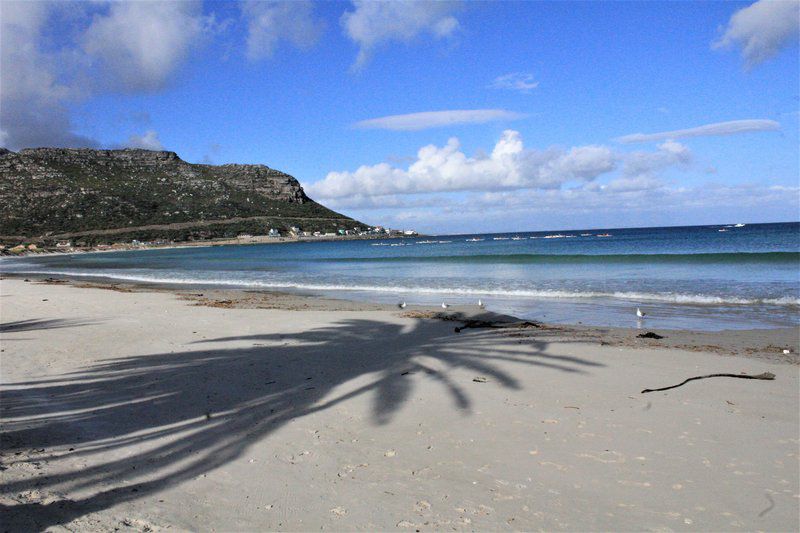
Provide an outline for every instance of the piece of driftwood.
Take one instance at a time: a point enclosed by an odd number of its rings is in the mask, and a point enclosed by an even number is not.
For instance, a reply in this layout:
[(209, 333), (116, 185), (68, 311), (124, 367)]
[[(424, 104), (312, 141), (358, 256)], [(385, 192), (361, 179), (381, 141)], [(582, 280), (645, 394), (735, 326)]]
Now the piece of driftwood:
[(774, 380), (776, 376), (772, 373), (766, 372), (758, 375), (736, 374), (722, 373), (691, 377), (680, 383), (672, 386), (654, 389), (645, 389), (640, 392), (645, 393), (663, 391), (679, 387), (691, 381), (696, 380), (715, 377), (726, 377), (747, 379), (770, 380)]
[(497, 322), (478, 320), (465, 320), (463, 326), (454, 328), (454, 332), (458, 333), (467, 328), (487, 328), (510, 329), (538, 328), (542, 326), (538, 323), (526, 321), (522, 322)]

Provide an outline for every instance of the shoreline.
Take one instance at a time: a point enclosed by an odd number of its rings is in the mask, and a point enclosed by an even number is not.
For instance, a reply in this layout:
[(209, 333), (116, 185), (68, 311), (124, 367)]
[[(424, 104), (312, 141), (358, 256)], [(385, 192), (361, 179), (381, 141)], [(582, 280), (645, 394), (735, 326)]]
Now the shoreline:
[[(88, 276), (84, 278), (61, 275), (3, 273), (1, 279), (30, 280), (35, 284), (60, 285), (121, 292), (164, 293), (175, 296), (191, 305), (233, 309), (273, 309), (287, 311), (310, 310), (335, 313), (339, 311), (386, 312), (458, 323), (471, 319), (480, 314), (488, 314), (503, 322), (524, 322), (523, 318), (479, 310), (477, 306), (453, 305), (449, 311), (443, 311), (438, 306), (409, 304), (405, 310), (399, 310), (395, 304), (315, 296), (291, 290), (234, 287), (228, 288), (211, 285), (163, 283), (117, 280)], [(800, 327), (733, 329), (714, 331), (649, 327), (640, 328), (540, 322), (540, 332), (546, 331), (549, 336), (563, 339), (570, 338), (605, 346), (646, 347), (657, 349), (678, 349), (748, 357), (791, 364), (800, 365)], [(639, 338), (639, 335), (653, 331), (664, 338), (658, 339)]]

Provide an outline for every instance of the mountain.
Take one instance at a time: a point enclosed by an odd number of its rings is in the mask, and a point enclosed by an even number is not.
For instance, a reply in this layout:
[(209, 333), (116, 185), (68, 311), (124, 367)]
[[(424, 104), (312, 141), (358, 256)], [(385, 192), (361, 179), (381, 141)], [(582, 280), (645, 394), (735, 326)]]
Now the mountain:
[(0, 148), (0, 202), (4, 206), (0, 214), (0, 240), (7, 243), (34, 240), (47, 245), (59, 240), (71, 239), (88, 245), (113, 242), (163, 240), (182, 241), (236, 236), (240, 234), (265, 235), (271, 227), (283, 232), (293, 225), (305, 231), (333, 232), (366, 225), (327, 208), (309, 198), (294, 177), (263, 165), (208, 165), (186, 163), (173, 152), (136, 149), (106, 150), (56, 148), (25, 149), (15, 152)]

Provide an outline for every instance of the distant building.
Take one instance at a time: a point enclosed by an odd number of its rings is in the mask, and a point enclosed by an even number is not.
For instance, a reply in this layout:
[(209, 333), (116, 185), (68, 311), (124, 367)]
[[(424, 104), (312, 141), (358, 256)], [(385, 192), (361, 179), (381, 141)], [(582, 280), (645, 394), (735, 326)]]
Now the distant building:
[(56, 248), (67, 248), (72, 246), (71, 242), (69, 241), (60, 241), (56, 243)]
[(280, 236), (280, 232), (277, 229), (271, 228), (268, 233), (268, 236), (271, 237), (278, 237)]

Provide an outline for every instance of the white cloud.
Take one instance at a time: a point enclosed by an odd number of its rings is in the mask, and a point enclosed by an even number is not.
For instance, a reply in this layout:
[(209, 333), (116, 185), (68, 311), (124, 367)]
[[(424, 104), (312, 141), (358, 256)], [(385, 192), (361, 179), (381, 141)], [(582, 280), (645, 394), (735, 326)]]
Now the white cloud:
[(280, 40), (287, 40), (299, 48), (307, 48), (313, 45), (318, 39), (323, 29), (321, 21), (315, 19), (313, 15), (314, 3), (306, 0), (290, 1), (267, 1), (251, 0), (243, 3), (241, 7), (248, 24), (247, 47), (246, 56), (253, 61), (271, 56), (275, 47)]
[(369, 129), (380, 129), (413, 131), (439, 127), (463, 124), (481, 124), (496, 121), (507, 121), (525, 118), (526, 115), (502, 109), (478, 109), (474, 110), (451, 110), (427, 112), (388, 116), (359, 121), (354, 126), (358, 128)]
[(4, 146), (14, 150), (25, 147), (48, 146), (84, 147), (97, 145), (93, 140), (73, 133), (66, 103), (81, 96), (82, 92), (73, 85), (65, 83), (58, 74), (59, 69), (70, 63), (70, 58), (46, 52), (41, 47), (46, 27), (52, 17), (55, 6), (41, 2), (25, 2), (5, 1), (0, 8), (0, 111), (0, 123), (5, 134)]
[(692, 154), (690, 149), (686, 146), (676, 141), (668, 140), (658, 146), (656, 152), (645, 152), (641, 151), (625, 154), (624, 159), (623, 173), (628, 177), (651, 177), (656, 172), (669, 167), (676, 166), (685, 168), (689, 165), (692, 159)]
[(534, 80), (533, 75), (528, 73), (511, 73), (495, 78), (492, 83), (491, 86), (495, 88), (513, 90), (528, 94), (531, 90), (538, 88), (539, 82)]
[(373, 203), (365, 200), (360, 208), (346, 198), (336, 201), (356, 206), (347, 213), (360, 219), (373, 219), (391, 227), (409, 227), (428, 233), (448, 232), (453, 233), (569, 228), (590, 228), (692, 224), (706, 224), (764, 218), (763, 212), (769, 212), (768, 220), (791, 219), (796, 213), (800, 188), (780, 186), (703, 184), (691, 187), (671, 187), (645, 179), (620, 178), (603, 187), (591, 182), (582, 187), (565, 189), (502, 191), (462, 195), (448, 194), (437, 195), (433, 203), (426, 205), (418, 201), (418, 197), (408, 196), (398, 199), (389, 196), (392, 205), (384, 206), (381, 199)]
[(800, 28), (800, 3), (796, 0), (759, 0), (753, 4), (736, 12), (731, 18), (724, 33), (721, 38), (712, 44), (712, 48), (727, 48), (735, 44), (741, 47), (741, 52), (747, 68), (751, 68), (775, 56), (785, 47), (796, 41)]
[(657, 189), (663, 187), (663, 183), (654, 177), (649, 175), (638, 175), (634, 176), (625, 176), (619, 177), (611, 181), (606, 185), (601, 187), (601, 189), (611, 192), (617, 193), (622, 192), (636, 192)]
[[(75, 133), (71, 121), (69, 107), (98, 93), (152, 91), (164, 87), (210, 28), (210, 19), (202, 16), (202, 4), (197, 2), (50, 2), (4, 1), (0, 10), (0, 124), (5, 132), (7, 147), (14, 149), (39, 146), (96, 147), (97, 141)], [(63, 38), (58, 49), (52, 47), (52, 32), (56, 26)]]
[(706, 136), (717, 136), (759, 131), (771, 131), (780, 130), (780, 123), (773, 120), (763, 119), (746, 119), (708, 124), (693, 128), (645, 134), (639, 133), (627, 135), (614, 139), (618, 142), (629, 143), (648, 142), (672, 139)]
[(569, 150), (551, 149), (542, 151), (524, 148), (520, 133), (506, 129), (489, 156), (469, 157), (461, 151), (458, 139), (452, 137), (443, 148), (431, 144), (420, 149), (414, 162), (406, 170), (384, 163), (360, 167), (354, 172), (330, 172), (324, 179), (305, 187), (312, 196), (326, 199), (343, 197), (425, 193), (449, 191), (477, 191), (532, 188), (557, 188), (569, 181), (589, 181), (616, 168), (615, 156), (608, 147), (591, 145), (573, 148)]
[(375, 48), (382, 44), (393, 41), (409, 42), (420, 34), (428, 33), (439, 39), (452, 35), (459, 26), (457, 19), (451, 15), (459, 6), (457, 2), (421, 0), (403, 0), (387, 1), (353, 0), (354, 10), (345, 12), (341, 19), (345, 34), (359, 45), (359, 51), (354, 68), (362, 68), (369, 60)]
[(109, 5), (107, 14), (96, 14), (81, 39), (83, 48), (88, 55), (100, 62), (104, 72), (111, 80), (113, 88), (127, 92), (161, 89), (165, 86), (174, 72), (184, 61), (203, 33), (205, 21), (202, 15), (202, 3), (194, 1), (165, 2), (114, 2)]
[(131, 135), (128, 140), (125, 146), (131, 148), (140, 148), (148, 150), (163, 150), (163, 146), (158, 136), (158, 133), (154, 130), (148, 130), (142, 135)]

